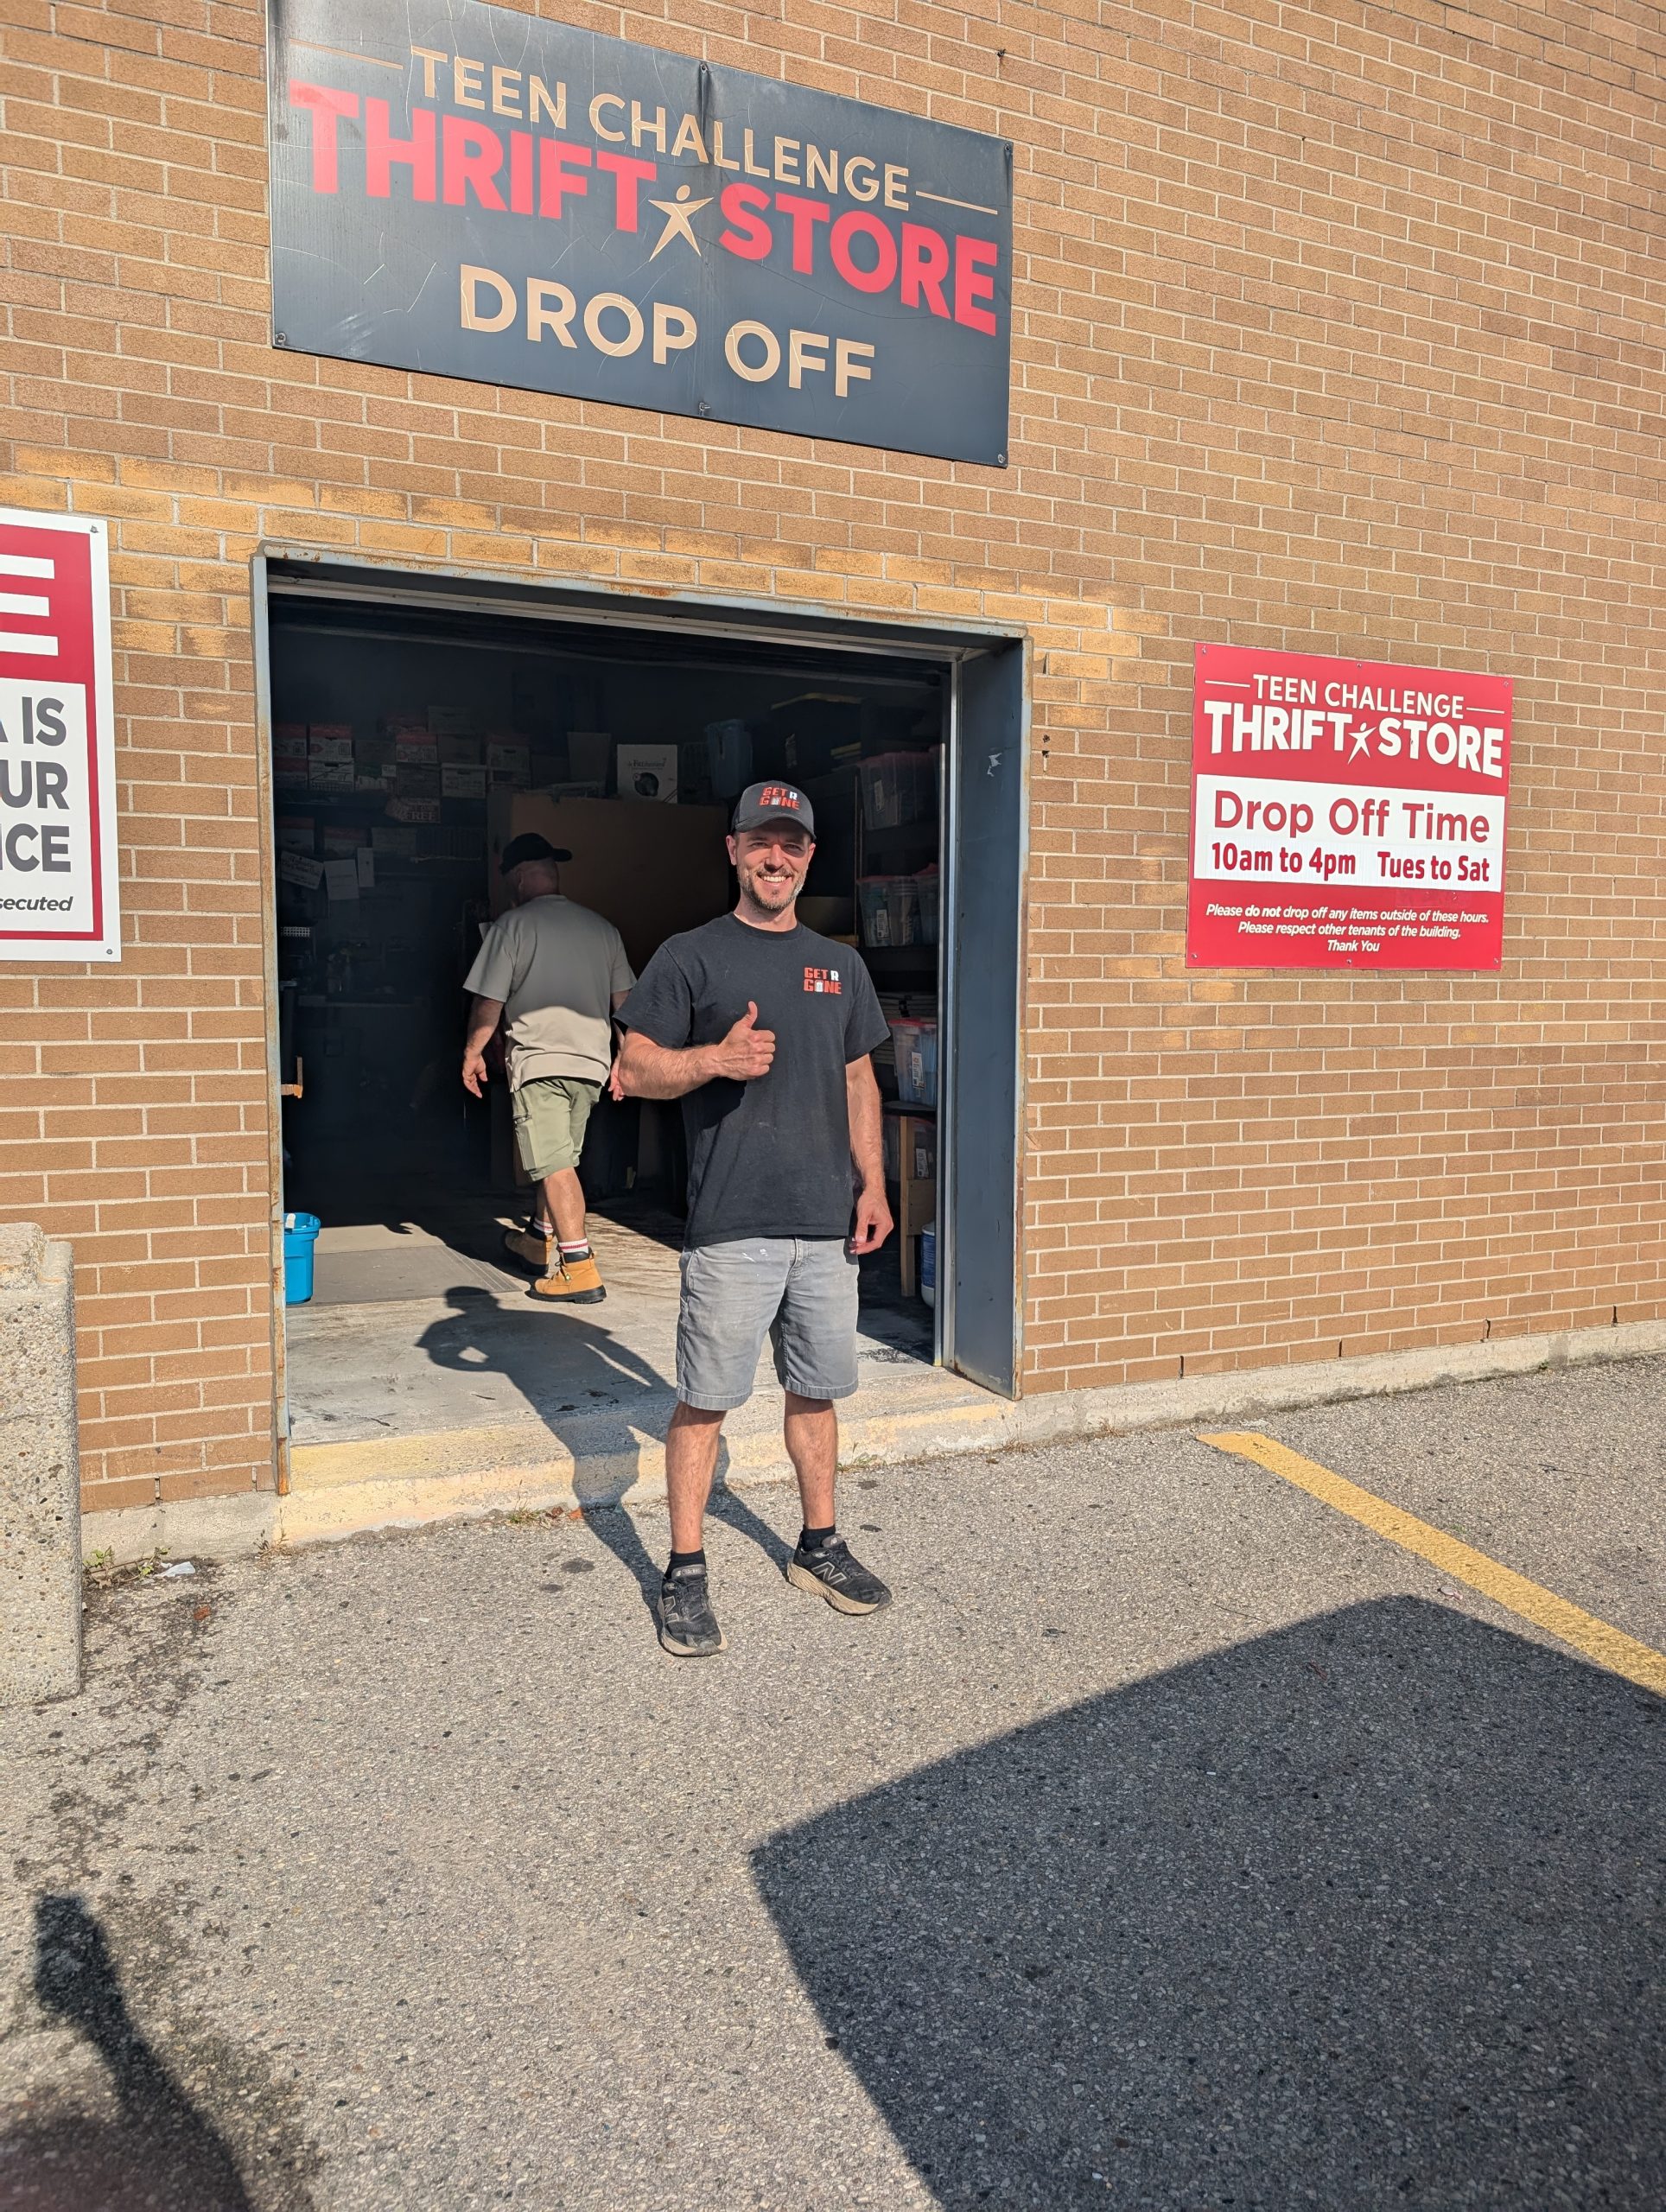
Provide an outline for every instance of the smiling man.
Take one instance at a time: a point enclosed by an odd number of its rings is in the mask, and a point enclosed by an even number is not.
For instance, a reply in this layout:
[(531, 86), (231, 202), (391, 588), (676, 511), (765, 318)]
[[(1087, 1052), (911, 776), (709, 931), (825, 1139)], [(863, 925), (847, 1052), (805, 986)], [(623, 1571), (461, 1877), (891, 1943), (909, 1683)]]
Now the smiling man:
[(858, 1257), (880, 1247), (892, 1226), (883, 1179), (881, 1101), (869, 1057), (887, 1033), (869, 976), (854, 950), (800, 926), (794, 908), (815, 849), (813, 810), (804, 793), (788, 784), (756, 783), (741, 795), (727, 846), (740, 883), (734, 912), (661, 945), (617, 1015), (626, 1032), (614, 1079), (620, 1095), (682, 1100), (689, 1144), (690, 1208), (682, 1264), (675, 1409), (665, 1444), (672, 1552), (656, 1606), (661, 1644), (677, 1656), (709, 1656), (725, 1647), (709, 1597), (702, 1529), (726, 1412), (748, 1400), (766, 1334), (785, 1395), (785, 1436), (800, 1488), (804, 1527), (786, 1576), (845, 1614), (869, 1614), (890, 1602), (887, 1587), (855, 1560), (836, 1532), (834, 1498), (839, 1437), (835, 1402), (855, 1391)]

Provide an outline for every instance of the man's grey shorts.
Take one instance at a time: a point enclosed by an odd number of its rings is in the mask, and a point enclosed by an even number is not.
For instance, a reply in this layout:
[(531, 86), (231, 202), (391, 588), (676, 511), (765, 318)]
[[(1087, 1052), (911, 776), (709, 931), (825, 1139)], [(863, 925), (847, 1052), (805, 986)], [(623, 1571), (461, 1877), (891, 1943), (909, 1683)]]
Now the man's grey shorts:
[(766, 1334), (773, 1344), (777, 1375), (785, 1389), (803, 1397), (830, 1400), (850, 1396), (857, 1388), (856, 1351), (859, 1265), (843, 1239), (753, 1239), (699, 1246), (683, 1254), (677, 1347), (677, 1397), (701, 1411), (728, 1411), (749, 1400)]

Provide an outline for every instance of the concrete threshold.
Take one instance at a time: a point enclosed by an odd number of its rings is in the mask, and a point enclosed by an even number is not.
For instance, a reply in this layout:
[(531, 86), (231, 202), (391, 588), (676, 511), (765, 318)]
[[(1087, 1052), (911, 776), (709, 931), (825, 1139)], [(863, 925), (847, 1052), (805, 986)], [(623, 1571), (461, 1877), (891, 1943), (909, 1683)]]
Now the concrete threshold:
[[(175, 1558), (232, 1556), (273, 1544), (302, 1545), (461, 1517), (654, 1503), (664, 1497), (664, 1439), (608, 1410), (563, 1420), (559, 1438), (538, 1420), (295, 1446), (289, 1496), (261, 1491), (83, 1516), (85, 1550), (111, 1550), (118, 1562), (145, 1558), (161, 1545)], [(899, 1468), (922, 1459), (1272, 1414), (1318, 1404), (1579, 1364), (1666, 1354), (1666, 1319), (1489, 1341), (1004, 1401), (945, 1371), (913, 1366), (865, 1390), (842, 1416), (842, 1465)], [(769, 1393), (729, 1418), (719, 1480), (730, 1488), (786, 1479), (792, 1475), (779, 1430), (779, 1400)]]

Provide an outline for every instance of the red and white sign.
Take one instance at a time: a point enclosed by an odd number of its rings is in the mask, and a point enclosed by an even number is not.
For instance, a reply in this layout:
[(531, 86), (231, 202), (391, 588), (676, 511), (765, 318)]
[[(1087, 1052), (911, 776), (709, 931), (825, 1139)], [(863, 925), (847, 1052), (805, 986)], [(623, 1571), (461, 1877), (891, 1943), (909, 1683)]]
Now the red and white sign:
[(1196, 646), (1187, 961), (1196, 967), (1496, 969), (1501, 963), (1512, 692), (1510, 679), (1214, 645)]
[(0, 509), (0, 960), (29, 962), (119, 960), (120, 941), (116, 842), (107, 524), (101, 521)]

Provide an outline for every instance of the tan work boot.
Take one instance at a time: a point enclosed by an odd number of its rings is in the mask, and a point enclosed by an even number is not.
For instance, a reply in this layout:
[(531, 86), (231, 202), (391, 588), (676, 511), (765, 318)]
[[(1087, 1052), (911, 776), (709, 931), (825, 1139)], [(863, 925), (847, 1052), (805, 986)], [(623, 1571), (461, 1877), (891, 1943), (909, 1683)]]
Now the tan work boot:
[(505, 1231), (502, 1240), (504, 1251), (522, 1265), (531, 1267), (541, 1276), (550, 1272), (556, 1264), (557, 1248), (556, 1237), (537, 1231), (533, 1218), (530, 1217), (525, 1229)]
[(550, 1268), (529, 1287), (529, 1295), (537, 1300), (565, 1305), (591, 1305), (601, 1302), (607, 1295), (594, 1255), (568, 1259), (560, 1254), (558, 1246), (552, 1244)]

